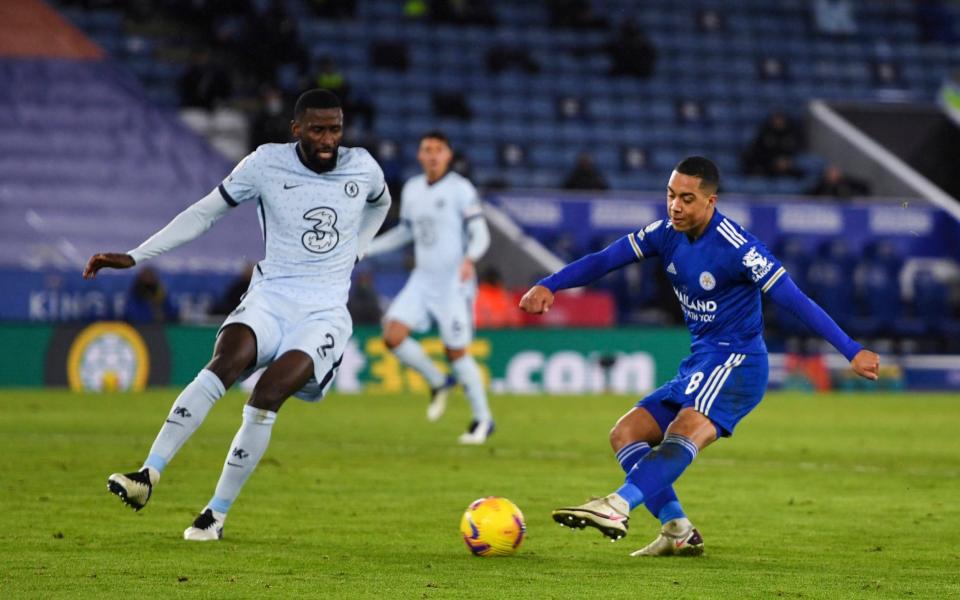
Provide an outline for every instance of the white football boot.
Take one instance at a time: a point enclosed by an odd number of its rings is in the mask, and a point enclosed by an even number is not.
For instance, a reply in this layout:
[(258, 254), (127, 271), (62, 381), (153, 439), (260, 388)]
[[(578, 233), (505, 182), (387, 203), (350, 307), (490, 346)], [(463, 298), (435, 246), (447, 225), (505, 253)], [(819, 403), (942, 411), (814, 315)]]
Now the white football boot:
[(220, 518), (214, 515), (212, 509), (206, 508), (194, 521), (192, 525), (185, 530), (183, 535), (185, 540), (194, 541), (217, 541), (221, 539), (223, 535), (224, 517)]
[(554, 520), (563, 526), (581, 529), (587, 526), (596, 528), (613, 541), (617, 541), (627, 535), (629, 516), (629, 506), (627, 501), (617, 494), (613, 493), (603, 498), (595, 498), (582, 505), (555, 509), (552, 514)]
[(443, 415), (447, 407), (447, 400), (450, 393), (456, 385), (456, 380), (452, 375), (448, 375), (445, 380), (440, 386), (431, 389), (431, 396), (426, 415), (429, 422), (437, 422)]
[(483, 445), (495, 430), (494, 421), (479, 421), (473, 420), (470, 424), (467, 431), (459, 436), (458, 440), (460, 444), (467, 445)]
[(108, 479), (108, 490), (120, 498), (123, 503), (137, 511), (141, 510), (145, 506), (152, 494), (152, 489), (159, 479), (159, 472), (146, 468), (139, 471), (125, 474), (119, 473), (113, 473)]
[(658, 537), (648, 545), (631, 553), (630, 556), (698, 556), (703, 554), (704, 550), (703, 538), (695, 527), (685, 518), (671, 520), (664, 524)]

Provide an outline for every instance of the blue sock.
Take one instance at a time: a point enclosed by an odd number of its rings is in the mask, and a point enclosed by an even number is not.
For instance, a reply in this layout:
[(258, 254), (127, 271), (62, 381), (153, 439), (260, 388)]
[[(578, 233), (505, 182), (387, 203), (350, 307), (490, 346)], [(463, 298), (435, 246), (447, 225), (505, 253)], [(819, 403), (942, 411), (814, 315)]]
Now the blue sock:
[(657, 448), (651, 451), (636, 464), (627, 475), (626, 483), (616, 492), (629, 503), (631, 510), (648, 498), (652, 498), (659, 492), (671, 485), (678, 478), (697, 455), (698, 449), (695, 443), (687, 437), (677, 434), (668, 434)]
[[(654, 494), (643, 502), (652, 515), (659, 519), (662, 524), (677, 518), (682, 518), (686, 516), (672, 486), (668, 486), (659, 492)], [(651, 449), (646, 442), (639, 441), (628, 444), (620, 449), (616, 454), (617, 459), (624, 471), (629, 474), (632, 469)]]
[(633, 466), (650, 451), (650, 446), (646, 442), (640, 441), (636, 441), (623, 446), (620, 450), (616, 452), (616, 458), (623, 469), (625, 473), (629, 473)]

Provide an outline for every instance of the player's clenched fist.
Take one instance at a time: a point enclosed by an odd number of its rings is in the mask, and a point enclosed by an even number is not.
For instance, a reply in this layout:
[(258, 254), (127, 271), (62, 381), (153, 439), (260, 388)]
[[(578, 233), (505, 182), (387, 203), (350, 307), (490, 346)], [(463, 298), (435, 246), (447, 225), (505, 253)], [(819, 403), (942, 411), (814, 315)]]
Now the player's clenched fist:
[(851, 366), (855, 373), (867, 379), (877, 381), (879, 376), (879, 355), (869, 350), (861, 349), (854, 357), (851, 361)]
[(530, 314), (541, 314), (546, 313), (554, 302), (554, 294), (546, 287), (539, 285), (534, 285), (522, 298), (519, 305), (521, 309)]
[(117, 269), (123, 269), (132, 267), (135, 263), (134, 259), (128, 254), (116, 253), (99, 253), (92, 256), (89, 260), (84, 269), (83, 274), (83, 279), (90, 279), (94, 278), (99, 270), (105, 267)]

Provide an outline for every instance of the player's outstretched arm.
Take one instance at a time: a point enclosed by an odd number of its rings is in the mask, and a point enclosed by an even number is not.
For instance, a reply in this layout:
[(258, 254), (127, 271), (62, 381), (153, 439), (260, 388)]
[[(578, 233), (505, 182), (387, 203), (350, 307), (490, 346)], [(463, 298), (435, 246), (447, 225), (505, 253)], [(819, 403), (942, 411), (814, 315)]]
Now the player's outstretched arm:
[(878, 380), (879, 364), (879, 355), (866, 349), (847, 335), (823, 309), (801, 291), (789, 275), (784, 274), (768, 294), (772, 300), (795, 316), (816, 333), (828, 341), (850, 361), (852, 369), (860, 376), (872, 380)]
[(602, 250), (585, 256), (567, 265), (555, 273), (537, 282), (537, 284), (547, 288), (552, 292), (564, 289), (580, 287), (593, 282), (610, 272), (638, 260), (637, 255), (626, 235)]
[(99, 253), (92, 256), (88, 261), (83, 271), (83, 279), (93, 279), (99, 270), (103, 268), (124, 269), (132, 267), (136, 264), (134, 260), (129, 254), (121, 253)]
[(380, 235), (373, 238), (363, 255), (367, 257), (378, 255), (393, 251), (400, 248), (413, 241), (413, 235), (408, 224), (402, 221), (394, 227)]
[(219, 190), (215, 189), (209, 194), (180, 213), (162, 229), (136, 248), (125, 254), (111, 253), (95, 254), (88, 262), (83, 272), (83, 278), (92, 279), (101, 268), (128, 268), (175, 248), (198, 237), (229, 211), (230, 207)]

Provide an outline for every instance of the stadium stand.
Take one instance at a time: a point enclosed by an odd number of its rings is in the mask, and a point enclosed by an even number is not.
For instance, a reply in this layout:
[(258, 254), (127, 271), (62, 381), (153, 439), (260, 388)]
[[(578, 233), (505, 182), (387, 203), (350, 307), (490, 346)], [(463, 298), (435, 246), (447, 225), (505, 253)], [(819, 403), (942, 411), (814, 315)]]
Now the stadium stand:
[[(611, 61), (605, 49), (611, 35), (606, 29), (551, 28), (547, 3), (490, 2), (498, 26), (462, 25), (403, 17), (402, 4), (391, 0), (358, 1), (354, 19), (316, 18), (302, 0), (285, 3), (312, 64), (300, 72), (293, 62), (275, 65), (277, 82), (292, 94), (323, 58), (331, 57), (354, 88), (362, 89), (374, 103), (378, 117), (373, 133), (400, 144), (407, 174), (416, 168), (405, 142), (435, 124), (431, 95), (456, 90), (466, 94), (472, 119), (446, 119), (439, 123), (470, 157), (479, 183), (503, 182), (512, 187), (558, 187), (580, 151), (591, 150), (613, 189), (659, 189), (661, 172), (683, 154), (702, 153), (715, 157), (727, 176), (727, 190), (748, 193), (801, 193), (812, 187), (823, 165), (814, 155), (802, 154), (797, 158), (804, 177), (745, 177), (740, 174), (739, 157), (765, 116), (779, 109), (799, 119), (809, 98), (856, 100), (899, 99), (932, 100), (945, 77), (960, 65), (960, 49), (942, 41), (925, 41), (912, 2), (858, 3), (855, 8), (856, 34), (841, 36), (820, 33), (814, 25), (812, 3), (796, 0), (775, 3), (715, 0), (682, 7), (665, 0), (646, 1), (641, 9), (628, 1), (594, 1), (595, 14), (611, 15), (611, 28), (622, 18), (632, 17), (656, 47), (658, 59), (648, 79), (610, 75)], [(164, 37), (152, 38), (139, 27), (130, 35), (119, 12), (69, 9), (65, 13), (140, 78), (152, 100), (171, 107), (178, 105), (177, 81), (187, 63), (167, 60)], [(524, 53), (537, 68), (532, 74), (523, 62), (489, 72), (487, 54), (501, 48)], [(376, 65), (373, 49), (382, 43), (409, 50), (406, 68)], [(526, 158), (519, 165), (503, 171), (497, 147), (510, 141), (522, 146)], [(565, 98), (579, 102), (579, 116), (566, 119), (558, 108)], [(647, 154), (644, 166), (631, 166), (621, 157), (632, 148)], [(702, 30), (701, 11), (712, 9), (723, 16), (714, 27)], [(957, 19), (956, 4), (945, 9)], [(780, 64), (771, 76), (769, 62)]]
[[(445, 128), (469, 163), (475, 182), (498, 188), (558, 188), (581, 152), (589, 152), (613, 191), (609, 197), (589, 197), (621, 211), (621, 190), (661, 189), (664, 175), (682, 154), (703, 153), (716, 159), (724, 174), (724, 194), (763, 195), (773, 201), (811, 189), (826, 162), (807, 151), (794, 156), (802, 177), (747, 175), (740, 160), (766, 117), (780, 110), (800, 124), (808, 99), (932, 101), (946, 76), (960, 65), (960, 49), (943, 39), (928, 39), (909, 0), (855, 5), (855, 33), (829, 33), (817, 28), (811, 3), (710, 0), (687, 8), (662, 0), (647, 1), (641, 9), (623, 0), (596, 1), (591, 4), (606, 23), (552, 25), (548, 3), (492, 2), (492, 13), (466, 23), (403, 13), (402, 4), (388, 0), (359, 0), (354, 15), (318, 16), (304, 0), (238, 4), (231, 13), (187, 26), (186, 36), (202, 43), (205, 26), (226, 28), (224, 35), (242, 39), (245, 19), (277, 9), (293, 24), (297, 45), (306, 51), (305, 63), (294, 50), (267, 61), (272, 84), (289, 98), (312, 80), (322, 62), (331, 61), (354, 90), (373, 103), (376, 119), (365, 119), (349, 135), (374, 150), (391, 147), (390, 178), (397, 182), (417, 171), (411, 140), (430, 127)], [(5, 223), (4, 249), (15, 268), (68, 267), (89, 251), (101, 234), (77, 224), (104, 223), (128, 246), (141, 240), (185, 204), (214, 185), (230, 166), (172, 118), (182, 99), (180, 83), (193, 55), (184, 51), (177, 20), (163, 21), (179, 4), (156, 2), (156, 20), (145, 20), (140, 8), (124, 3), (61, 0), (60, 10), (124, 68), (93, 61), (81, 68), (31, 60), (3, 61), (6, 81), (27, 82), (2, 98), (19, 118), (7, 120), (3, 138), (4, 212), (23, 210)], [(891, 331), (899, 337), (935, 334), (923, 317), (932, 307), (955, 312), (955, 294), (943, 269), (917, 269), (913, 256), (951, 259), (957, 250), (949, 244), (932, 251), (898, 243), (894, 259), (881, 264), (870, 252), (881, 235), (859, 239), (842, 267), (823, 237), (776, 232), (772, 240), (798, 280), (857, 334)], [(165, 258), (176, 291), (182, 269), (233, 273), (261, 252), (256, 234), (240, 240), (219, 227), (190, 252)], [(644, 269), (644, 274), (617, 274), (600, 285), (615, 298), (621, 323), (670, 323), (677, 317), (662, 309), (672, 292)], [(612, 76), (608, 44), (617, 25), (629, 16), (655, 47), (657, 57), (649, 77)], [(521, 222), (524, 228), (561, 257), (571, 258), (610, 240), (614, 230), (588, 236), (561, 223), (553, 230)], [(62, 137), (62, 110), (42, 123), (39, 116), (55, 98), (72, 98), (81, 111), (82, 148)], [(378, 292), (390, 297), (403, 282), (407, 258), (399, 254), (374, 260)], [(232, 96), (223, 104), (255, 114), (262, 92), (243, 71), (233, 71)], [(122, 208), (133, 193), (153, 199), (136, 221), (121, 221)], [(437, 118), (438, 97), (449, 103), (451, 92), (461, 93), (467, 104), (461, 115)], [(771, 326), (787, 335), (800, 332), (787, 316), (770, 314)], [(23, 254), (22, 231), (42, 231), (44, 242)], [(850, 272), (857, 268), (856, 287), (831, 274)], [(620, 222), (640, 223), (655, 212), (620, 217)], [(876, 301), (899, 293), (902, 304)], [(18, 183), (39, 178), (49, 182), (41, 186)], [(387, 60), (388, 47), (404, 60)], [(957, 20), (957, 6), (944, 9)]]

